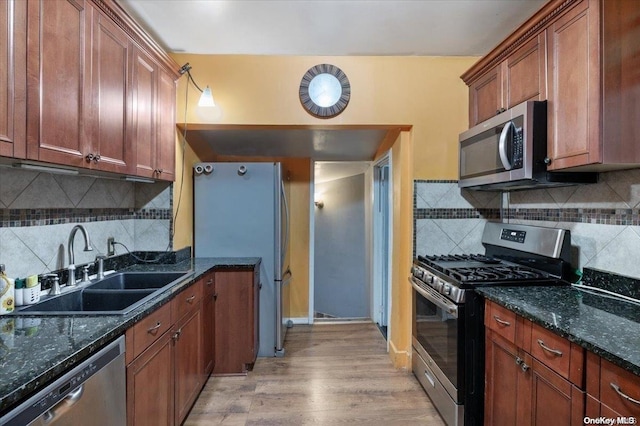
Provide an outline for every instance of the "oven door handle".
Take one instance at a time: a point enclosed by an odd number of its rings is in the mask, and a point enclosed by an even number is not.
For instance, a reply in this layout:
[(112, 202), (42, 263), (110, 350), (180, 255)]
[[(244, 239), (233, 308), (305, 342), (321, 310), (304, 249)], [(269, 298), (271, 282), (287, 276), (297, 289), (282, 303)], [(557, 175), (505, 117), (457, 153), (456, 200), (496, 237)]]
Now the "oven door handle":
[(450, 314), (457, 318), (458, 314), (458, 306), (454, 303), (448, 301), (439, 293), (429, 288), (423, 288), (416, 283), (413, 277), (410, 277), (409, 280), (414, 290), (432, 303), (443, 309)]

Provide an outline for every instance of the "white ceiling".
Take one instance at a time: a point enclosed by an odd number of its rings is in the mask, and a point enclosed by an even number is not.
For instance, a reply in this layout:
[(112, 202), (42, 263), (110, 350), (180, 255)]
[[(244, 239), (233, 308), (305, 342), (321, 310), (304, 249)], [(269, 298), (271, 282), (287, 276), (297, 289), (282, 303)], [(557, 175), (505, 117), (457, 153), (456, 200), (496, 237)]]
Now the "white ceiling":
[[(348, 56), (366, 55), (377, 56), (480, 56), (487, 53), (544, 4), (548, 0), (117, 0), (130, 15), (168, 51), (201, 54)], [(346, 161), (370, 161), (387, 133), (379, 130), (303, 129), (227, 129), (203, 128), (197, 131), (190, 125), (189, 141), (217, 154), (228, 155), (290, 157), (310, 157), (319, 161), (340, 161), (317, 168), (316, 180), (329, 180), (360, 173), (367, 164), (350, 163)]]
[(318, 56), (363, 55), (475, 56), (484, 55), (544, 4), (545, 0), (118, 0), (121, 5), (169, 51), (203, 54), (302, 55)]

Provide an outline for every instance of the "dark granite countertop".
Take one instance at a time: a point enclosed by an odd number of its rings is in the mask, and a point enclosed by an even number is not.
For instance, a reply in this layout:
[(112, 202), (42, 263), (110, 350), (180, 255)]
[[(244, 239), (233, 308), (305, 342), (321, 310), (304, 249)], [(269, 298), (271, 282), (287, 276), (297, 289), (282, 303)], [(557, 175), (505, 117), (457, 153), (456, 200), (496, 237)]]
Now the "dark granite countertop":
[(640, 305), (573, 287), (539, 287), (489, 287), (476, 290), (485, 297), (497, 303), (593, 352), (636, 375), (640, 375)]
[(125, 315), (39, 316), (13, 315), (0, 317), (0, 414), (7, 412), (10, 408), (122, 334), (135, 323), (171, 300), (176, 293), (192, 284), (202, 275), (211, 270), (230, 268), (245, 268), (252, 269), (261, 262), (260, 258), (202, 258), (190, 259), (172, 264), (139, 264), (126, 267), (126, 271), (185, 271), (191, 273), (186, 278), (148, 302)]

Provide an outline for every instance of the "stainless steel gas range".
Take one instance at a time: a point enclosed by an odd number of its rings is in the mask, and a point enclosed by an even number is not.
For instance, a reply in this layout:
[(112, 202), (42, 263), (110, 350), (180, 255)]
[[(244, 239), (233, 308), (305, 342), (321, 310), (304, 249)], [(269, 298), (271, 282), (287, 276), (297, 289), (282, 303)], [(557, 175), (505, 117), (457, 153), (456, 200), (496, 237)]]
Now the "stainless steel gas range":
[(414, 352), (412, 359), (414, 373), (447, 424), (452, 425), (482, 425), (484, 400), (484, 299), (473, 290), (482, 286), (567, 285), (573, 271), (570, 265), (570, 234), (568, 230), (488, 222), (485, 227), (482, 239), (485, 254), (464, 254), (433, 256), (418, 256), (414, 261), (410, 279), (413, 289), (413, 315), (412, 344)]

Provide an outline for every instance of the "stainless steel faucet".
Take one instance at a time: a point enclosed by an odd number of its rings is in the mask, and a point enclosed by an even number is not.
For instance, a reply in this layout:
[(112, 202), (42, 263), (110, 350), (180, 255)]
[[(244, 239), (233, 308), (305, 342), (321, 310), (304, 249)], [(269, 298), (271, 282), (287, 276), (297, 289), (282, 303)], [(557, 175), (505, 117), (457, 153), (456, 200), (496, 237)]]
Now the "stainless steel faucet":
[(69, 236), (68, 243), (68, 249), (69, 263), (68, 270), (69, 278), (68, 276), (67, 286), (76, 286), (75, 269), (74, 242), (74, 238), (77, 231), (80, 230), (83, 234), (85, 245), (84, 251), (92, 251), (93, 249), (90, 244), (90, 241), (87, 230), (81, 225), (75, 225), (72, 229)]

